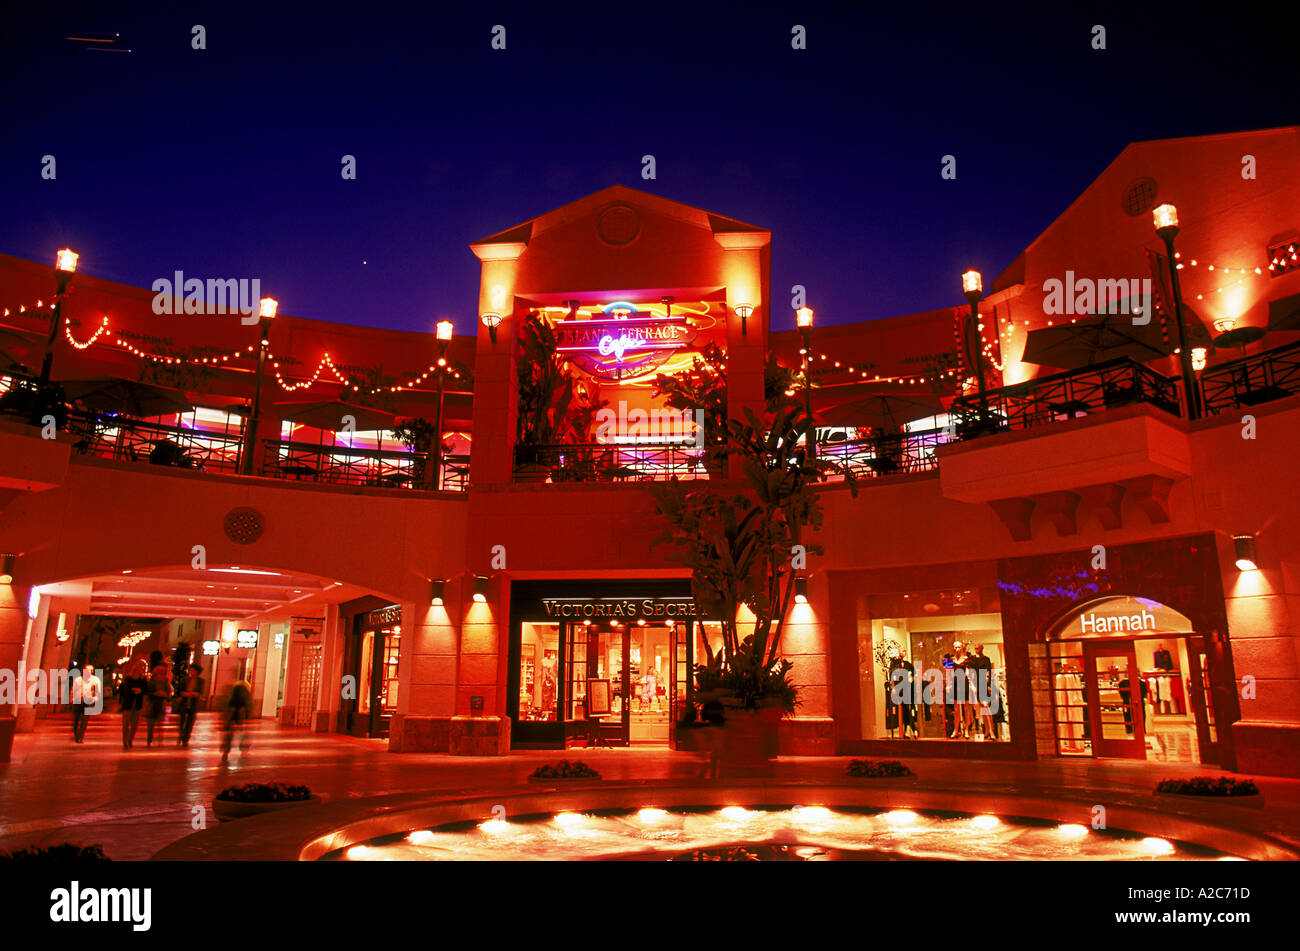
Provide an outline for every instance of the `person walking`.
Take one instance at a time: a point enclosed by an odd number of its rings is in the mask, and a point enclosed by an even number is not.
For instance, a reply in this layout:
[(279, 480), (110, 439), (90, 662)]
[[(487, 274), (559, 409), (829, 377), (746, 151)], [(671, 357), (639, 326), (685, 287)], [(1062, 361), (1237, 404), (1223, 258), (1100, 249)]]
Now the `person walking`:
[[(242, 732), (251, 707), (251, 686), (247, 681), (239, 680), (233, 684), (228, 704), (222, 746), (222, 761), (228, 759), (235, 732)], [(245, 735), (240, 745), (241, 753), (249, 750), (250, 742)]]
[(162, 724), (166, 713), (166, 706), (172, 692), (171, 667), (163, 662), (161, 651), (156, 650), (151, 653), (150, 662), (151, 669), (149, 678), (144, 711), (147, 729), (147, 746), (152, 746), (156, 729), (161, 743)]
[(91, 708), (91, 712), (98, 712), (102, 707), (101, 702), (102, 684), (91, 663), (86, 663), (82, 668), (80, 675), (72, 679), (70, 694), (72, 711), (73, 737), (75, 743), (83, 743), (87, 724), (87, 707)]
[(187, 747), (204, 691), (205, 685), (201, 665), (191, 664), (188, 669), (187, 681), (180, 693), (179, 708), (180, 718), (178, 746)]
[(131, 749), (148, 688), (147, 666), (144, 658), (136, 658), (128, 667), (125, 675), (118, 689), (119, 708), (122, 715), (122, 728), (123, 750)]

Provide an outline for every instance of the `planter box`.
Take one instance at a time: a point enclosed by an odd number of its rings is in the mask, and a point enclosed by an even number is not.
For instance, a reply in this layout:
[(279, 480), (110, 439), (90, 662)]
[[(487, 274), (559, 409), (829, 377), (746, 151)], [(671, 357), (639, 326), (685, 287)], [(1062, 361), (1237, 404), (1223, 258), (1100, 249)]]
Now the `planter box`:
[(237, 802), (213, 798), (213, 811), (220, 821), (226, 821), (269, 812), (276, 812), (292, 808), (325, 801), (323, 795), (313, 795), (308, 799), (289, 802)]
[(1177, 800), (1203, 803), (1226, 804), (1248, 808), (1262, 809), (1264, 805), (1264, 798), (1262, 794), (1257, 794), (1237, 796), (1221, 796), (1158, 792), (1154, 794), (1157, 799)]
[(732, 707), (725, 710), (725, 722), (720, 732), (721, 738), (717, 752), (719, 772), (727, 776), (752, 776), (768, 774), (779, 747), (778, 727), (785, 711), (777, 707), (766, 707), (751, 711)]

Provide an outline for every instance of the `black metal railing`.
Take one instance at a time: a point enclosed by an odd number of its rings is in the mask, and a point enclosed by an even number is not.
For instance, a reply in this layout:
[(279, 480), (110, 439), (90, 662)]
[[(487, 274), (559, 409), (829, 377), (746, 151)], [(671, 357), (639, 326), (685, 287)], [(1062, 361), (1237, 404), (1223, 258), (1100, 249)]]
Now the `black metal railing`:
[(1178, 392), (1175, 381), (1127, 358), (1122, 358), (1097, 365), (1038, 378), (987, 392), (988, 418), (982, 419), (979, 396), (968, 395), (957, 398), (949, 410), (956, 438), (963, 439), (1009, 429), (1022, 429), (1077, 417), (1136, 403), (1143, 403), (1157, 407), (1173, 415), (1180, 415)]
[(675, 477), (679, 479), (703, 479), (719, 476), (720, 470), (694, 442), (677, 443), (576, 444), (521, 446), (516, 448), (514, 474), (515, 482), (568, 482), (601, 483), (647, 481), (663, 481)]
[(1208, 368), (1201, 373), (1201, 385), (1206, 415), (1211, 415), (1256, 405), (1300, 393), (1300, 342), (1298, 342)]
[[(263, 440), (262, 475), (299, 481), (380, 488), (433, 489), (430, 454), (396, 449), (366, 449), (272, 440)], [(448, 491), (465, 491), (468, 486), (469, 457), (461, 455), (443, 455), (441, 489)]]
[(69, 411), (66, 430), (75, 437), (74, 450), (81, 454), (118, 460), (140, 462), (220, 473), (238, 473), (243, 439), (243, 422), (220, 431), (181, 426), (172, 426), (125, 416)]
[(822, 479), (828, 482), (844, 481), (846, 471), (859, 480), (903, 473), (931, 472), (939, 467), (935, 449), (952, 438), (948, 429), (932, 429), (865, 438), (837, 440), (831, 439), (819, 441), (817, 451), (819, 458), (835, 463), (836, 469)]

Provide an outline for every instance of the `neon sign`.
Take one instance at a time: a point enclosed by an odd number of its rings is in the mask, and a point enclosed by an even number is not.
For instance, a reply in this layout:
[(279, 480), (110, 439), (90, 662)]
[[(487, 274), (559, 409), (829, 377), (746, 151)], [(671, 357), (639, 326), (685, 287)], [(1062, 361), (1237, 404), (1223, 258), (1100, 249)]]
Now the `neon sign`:
[(597, 378), (616, 378), (647, 373), (662, 365), (674, 351), (687, 347), (695, 338), (697, 332), (684, 316), (657, 316), (648, 312), (635, 310), (634, 305), (617, 301), (602, 308), (607, 317), (585, 320), (563, 320), (556, 324), (557, 351), (573, 355), (569, 358)]

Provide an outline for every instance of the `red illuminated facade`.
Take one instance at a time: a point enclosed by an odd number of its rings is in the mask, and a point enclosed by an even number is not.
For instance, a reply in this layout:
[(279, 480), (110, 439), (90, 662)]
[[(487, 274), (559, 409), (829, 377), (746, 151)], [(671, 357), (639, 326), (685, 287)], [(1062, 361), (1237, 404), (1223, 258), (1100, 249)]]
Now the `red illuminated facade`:
[[(90, 378), (146, 379), (198, 408), (106, 418), (80, 404), (53, 437), (13, 415), (0, 416), (0, 552), (15, 554), (12, 582), (0, 585), (0, 667), (66, 667), (96, 617), (135, 617), (135, 653), (189, 643), (215, 682), (247, 676), (262, 714), (318, 731), (388, 737), (390, 750), (490, 754), (583, 742), (690, 747), (678, 717), (694, 699), (688, 672), (709, 624), (695, 615), (687, 576), (651, 542), (663, 528), (643, 482), (667, 478), (726, 479), (693, 443), (699, 418), (667, 407), (654, 376), (691, 372), (706, 352), (725, 354), (727, 414), (763, 409), (767, 358), (798, 369), (804, 338), (769, 326), (790, 304), (788, 289), (771, 287), (772, 235), (763, 228), (617, 185), (471, 244), (482, 270), (479, 299), (451, 339), (275, 316), (255, 432), (248, 433), (259, 327), (237, 315), (156, 315), (153, 292), (77, 274), (56, 335), (53, 378), (96, 401)], [(886, 319), (813, 326), (809, 359), (821, 454), (856, 474), (856, 496), (840, 478), (821, 487), (826, 520), (784, 643), (803, 702), (781, 727), (786, 754), (891, 753), (979, 758), (1120, 757), (1206, 763), (1250, 773), (1300, 776), (1300, 504), (1291, 490), (1300, 428), (1300, 269), (1286, 265), (1300, 230), (1300, 128), (1132, 144), (996, 279), (986, 278), (972, 345), (956, 274), (952, 308)], [(1162, 200), (1178, 205), (1178, 273), (1206, 413), (1188, 420), (1175, 357), (1026, 361), (1052, 329), (1087, 321), (1097, 309), (1056, 306), (1057, 281), (1152, 290), (1148, 340), (1170, 337), (1175, 311), (1150, 211)], [(47, 263), (1, 258), (0, 291), (7, 388), (41, 364), (53, 283)], [(553, 334), (553, 365), (569, 387), (563, 417), (536, 405), (535, 326)], [(949, 701), (953, 670), (982, 657), (1000, 685), (994, 703)], [(978, 365), (1001, 432), (974, 433), (961, 422), (978, 401)], [(409, 419), (430, 421), (444, 448), (390, 434)], [(915, 678), (920, 700), (898, 704), (886, 688), (898, 668)], [(20, 701), (1, 725), (27, 731), (48, 708)], [(1254, 155), (1261, 178), (1241, 178), (1241, 155)], [(177, 445), (181, 465), (153, 454), (162, 441)]]

